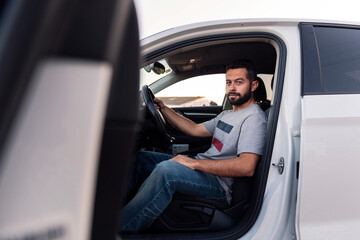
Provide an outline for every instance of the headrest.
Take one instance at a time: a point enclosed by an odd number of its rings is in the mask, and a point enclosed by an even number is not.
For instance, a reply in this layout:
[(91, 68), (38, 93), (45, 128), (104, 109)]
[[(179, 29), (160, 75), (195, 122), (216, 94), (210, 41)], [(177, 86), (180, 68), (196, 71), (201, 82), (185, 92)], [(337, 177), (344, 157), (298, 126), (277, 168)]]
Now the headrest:
[(260, 102), (266, 100), (267, 100), (267, 95), (265, 85), (263, 81), (260, 77), (256, 77), (255, 80), (257, 80), (259, 84), (257, 88), (254, 92), (254, 98), (256, 102)]

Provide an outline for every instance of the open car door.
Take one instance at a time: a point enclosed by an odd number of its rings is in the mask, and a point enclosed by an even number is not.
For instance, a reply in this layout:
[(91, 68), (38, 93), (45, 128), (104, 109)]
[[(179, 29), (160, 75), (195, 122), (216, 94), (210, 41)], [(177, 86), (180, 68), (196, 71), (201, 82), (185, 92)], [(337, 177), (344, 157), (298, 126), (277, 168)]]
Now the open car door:
[(138, 123), (138, 48), (139, 41), (137, 21), (134, 4), (131, 0), (64, 0), (54, 1), (42, 0), (36, 1), (12, 0), (2, 2), (0, 13), (0, 158), (0, 239), (116, 239), (126, 175), (128, 168), (135, 134)]

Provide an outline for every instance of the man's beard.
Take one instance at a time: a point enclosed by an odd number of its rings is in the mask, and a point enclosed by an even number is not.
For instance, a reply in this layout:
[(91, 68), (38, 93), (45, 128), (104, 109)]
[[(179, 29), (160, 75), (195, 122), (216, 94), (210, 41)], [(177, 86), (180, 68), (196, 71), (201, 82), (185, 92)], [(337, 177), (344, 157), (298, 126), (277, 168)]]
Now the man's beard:
[[(251, 97), (251, 90), (249, 87), (249, 91), (242, 96), (241, 95), (240, 93), (234, 92), (229, 92), (227, 95), (228, 102), (232, 105), (239, 106), (247, 102)], [(230, 99), (229, 95), (232, 94), (239, 96), (239, 98), (235, 100)]]

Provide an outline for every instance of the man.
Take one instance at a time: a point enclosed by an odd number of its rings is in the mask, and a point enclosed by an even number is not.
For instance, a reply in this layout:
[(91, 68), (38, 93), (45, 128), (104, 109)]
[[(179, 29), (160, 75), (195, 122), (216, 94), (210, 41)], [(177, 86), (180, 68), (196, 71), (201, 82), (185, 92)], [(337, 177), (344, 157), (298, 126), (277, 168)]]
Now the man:
[(161, 100), (154, 98), (155, 102), (167, 120), (180, 130), (191, 136), (206, 137), (213, 136), (212, 145), (205, 153), (198, 154), (194, 159), (181, 155), (174, 156), (166, 154), (141, 152), (139, 157), (139, 161), (136, 171), (139, 176), (145, 171), (152, 171), (150, 175), (142, 185), (133, 199), (124, 207), (121, 225), (121, 232), (136, 233), (149, 227), (158, 216), (163, 212), (170, 202), (175, 191), (190, 195), (213, 198), (229, 203), (231, 199), (231, 187), (234, 177), (247, 176), (252, 176), (263, 150), (266, 126), (266, 116), (259, 106), (255, 102), (253, 94), (259, 84), (255, 79), (256, 75), (254, 70), (249, 64), (241, 63), (241, 64), (228, 67), (226, 73), (226, 89), (227, 99), (234, 109), (221, 112), (217, 117), (202, 124), (198, 124), (178, 114), (173, 110), (165, 105)]

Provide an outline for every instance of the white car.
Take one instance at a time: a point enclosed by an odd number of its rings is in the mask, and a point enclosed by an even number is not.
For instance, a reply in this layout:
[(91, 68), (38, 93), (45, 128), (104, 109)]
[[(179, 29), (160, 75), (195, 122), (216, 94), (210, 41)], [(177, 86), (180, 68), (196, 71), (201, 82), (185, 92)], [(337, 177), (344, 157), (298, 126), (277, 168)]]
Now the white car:
[[(8, 26), (0, 25), (0, 64), (1, 94), (1, 110), (0, 221), (0, 239), (114, 239), (118, 237), (129, 239), (356, 239), (360, 234), (359, 142), (360, 124), (360, 25), (341, 22), (267, 19), (251, 20), (233, 20), (199, 23), (171, 29), (142, 40), (139, 65), (137, 25), (133, 6), (126, 1), (108, 1), (100, 3), (89, 3), (79, 0), (78, 4), (53, 4), (44, 0), (42, 5), (30, 7), (31, 3), (9, 4), (9, 14), (1, 16)], [(211, 143), (211, 139), (191, 138), (172, 128), (152, 105), (152, 93), (166, 102), (181, 114), (197, 122), (211, 119), (227, 107), (224, 95), (224, 66), (244, 60), (253, 64), (264, 83), (256, 94), (257, 100), (268, 116), (266, 147), (253, 178), (238, 178), (234, 184), (233, 200), (230, 207), (214, 201), (176, 194), (171, 204), (147, 232), (135, 235), (118, 235), (118, 225), (126, 192), (127, 176), (135, 154), (141, 149), (191, 155), (205, 150)], [(92, 17), (94, 12), (100, 15), (96, 18)], [(27, 28), (15, 27), (27, 24)]]

